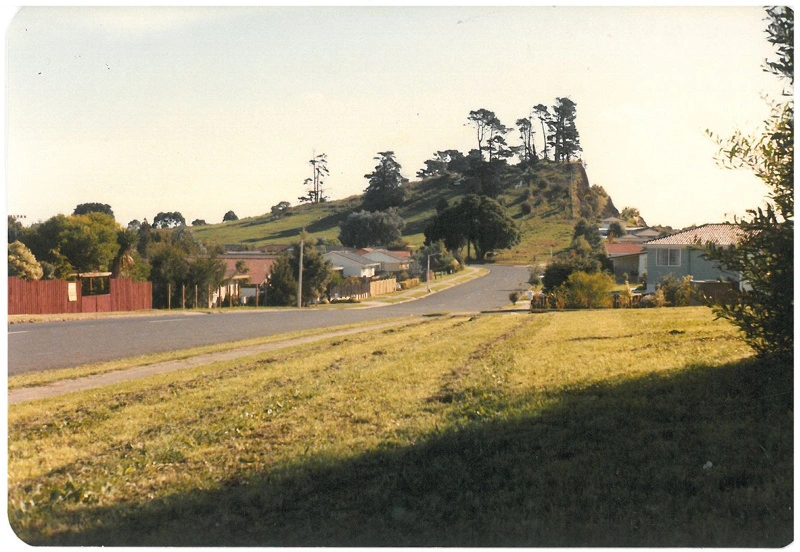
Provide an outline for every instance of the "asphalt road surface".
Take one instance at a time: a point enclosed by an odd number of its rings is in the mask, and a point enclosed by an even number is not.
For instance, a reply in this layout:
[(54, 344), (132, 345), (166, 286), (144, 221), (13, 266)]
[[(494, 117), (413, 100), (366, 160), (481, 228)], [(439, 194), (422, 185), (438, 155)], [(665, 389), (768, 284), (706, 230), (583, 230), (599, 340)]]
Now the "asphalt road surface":
[(464, 312), (492, 310), (508, 305), (510, 292), (518, 289), (528, 278), (528, 270), (524, 267), (492, 266), (488, 275), (442, 291), (421, 299), (384, 307), (325, 310), (318, 309), (276, 310), (263, 309), (225, 314), (186, 314), (128, 317), (46, 323), (8, 324), (8, 374), (12, 375), (81, 365), (135, 356), (284, 333), (389, 318), (445, 312)]

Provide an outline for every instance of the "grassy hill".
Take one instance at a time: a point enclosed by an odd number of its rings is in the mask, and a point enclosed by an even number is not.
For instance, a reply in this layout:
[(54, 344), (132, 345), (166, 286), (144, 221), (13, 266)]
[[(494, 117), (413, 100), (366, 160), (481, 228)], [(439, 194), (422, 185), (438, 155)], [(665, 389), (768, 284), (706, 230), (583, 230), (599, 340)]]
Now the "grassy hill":
[[(526, 263), (549, 256), (567, 246), (571, 237), (574, 221), (581, 217), (598, 218), (616, 213), (613, 203), (601, 188), (590, 186), (584, 168), (578, 163), (561, 165), (542, 163), (527, 172), (515, 166), (508, 167), (500, 178), (500, 193), (497, 199), (505, 206), (520, 228), (522, 235), (521, 243), (513, 249), (497, 252), (493, 260), (502, 263)], [(194, 227), (193, 231), (198, 238), (207, 242), (256, 248), (269, 244), (296, 242), (303, 228), (315, 239), (334, 240), (338, 238), (340, 224), (350, 213), (361, 209), (361, 195), (343, 199), (314, 205), (307, 204), (293, 207), (288, 215), (278, 216), (267, 214), (219, 224)], [(424, 230), (436, 213), (436, 205), (443, 199), (451, 204), (470, 191), (469, 181), (457, 175), (446, 175), (408, 183), (407, 198), (399, 213), (406, 223), (404, 238), (418, 248), (424, 241)]]

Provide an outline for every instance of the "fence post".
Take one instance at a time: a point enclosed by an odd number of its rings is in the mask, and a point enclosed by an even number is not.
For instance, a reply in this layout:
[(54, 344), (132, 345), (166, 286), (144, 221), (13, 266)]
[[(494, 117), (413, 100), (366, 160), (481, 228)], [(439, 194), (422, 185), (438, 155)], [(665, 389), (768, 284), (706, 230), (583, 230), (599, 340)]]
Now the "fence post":
[(185, 284), (182, 284), (182, 295), (181, 308), (185, 310), (185, 286), (186, 288)]
[(196, 283), (194, 291), (194, 309), (197, 309), (198, 305), (198, 286)]
[(168, 310), (171, 310), (171, 284), (168, 284)]

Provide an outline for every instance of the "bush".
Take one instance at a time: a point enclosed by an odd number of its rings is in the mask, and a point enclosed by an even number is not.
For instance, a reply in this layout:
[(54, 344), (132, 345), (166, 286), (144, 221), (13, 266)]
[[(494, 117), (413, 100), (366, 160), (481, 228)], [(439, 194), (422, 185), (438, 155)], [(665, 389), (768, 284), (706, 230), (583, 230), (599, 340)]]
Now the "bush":
[(679, 279), (671, 273), (664, 276), (657, 286), (657, 290), (661, 291), (663, 295), (665, 303), (674, 306), (689, 306), (693, 294), (693, 290), (691, 285), (692, 277), (688, 276)]
[(509, 294), (509, 299), (512, 304), (516, 304), (519, 299), (520, 296), (520, 292), (516, 291), (514, 291)]
[(531, 202), (526, 200), (522, 203), (521, 207), (522, 209), (522, 213), (525, 215), (531, 214), (533, 207), (531, 203)]
[(420, 279), (418, 278), (413, 278), (411, 279), (410, 279), (399, 282), (399, 284), (402, 290), (405, 290), (410, 289), (419, 285), (420, 283)]
[(588, 308), (611, 307), (611, 298), (610, 293), (614, 286), (614, 281), (611, 277), (604, 273), (595, 273), (591, 274), (583, 272), (575, 272), (570, 275), (566, 284), (569, 291), (570, 306)]

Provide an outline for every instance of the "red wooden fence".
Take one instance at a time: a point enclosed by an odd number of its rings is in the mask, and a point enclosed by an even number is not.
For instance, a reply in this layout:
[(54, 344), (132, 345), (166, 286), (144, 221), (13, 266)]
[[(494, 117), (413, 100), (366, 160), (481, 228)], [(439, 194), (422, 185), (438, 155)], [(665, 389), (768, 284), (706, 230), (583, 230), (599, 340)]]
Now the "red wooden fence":
[[(147, 310), (152, 308), (152, 284), (148, 282), (134, 282), (129, 279), (110, 279), (109, 293), (101, 295), (83, 296), (80, 282), (69, 282), (61, 280), (43, 280), (35, 281), (21, 280), (15, 277), (8, 277), (8, 314), (51, 314), (97, 312)], [(70, 284), (72, 284), (72, 295), (70, 298)]]

